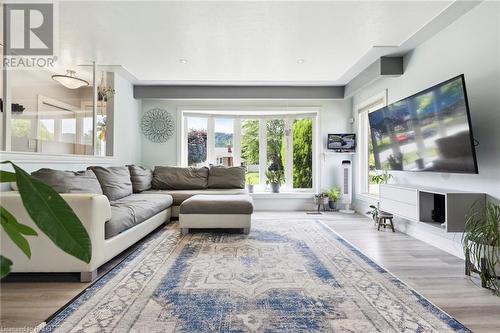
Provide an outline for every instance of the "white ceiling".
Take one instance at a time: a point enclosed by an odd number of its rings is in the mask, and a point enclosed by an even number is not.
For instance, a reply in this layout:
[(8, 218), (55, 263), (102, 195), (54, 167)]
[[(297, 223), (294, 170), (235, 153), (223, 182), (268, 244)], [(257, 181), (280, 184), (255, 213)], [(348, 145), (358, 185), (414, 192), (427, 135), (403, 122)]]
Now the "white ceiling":
[[(135, 76), (137, 84), (169, 83), (174, 84), (329, 84), (344, 85), (357, 73), (352, 68), (376, 46), (400, 46), (447, 8), (453, 1), (381, 1), (361, 2), (352, 1), (318, 2), (305, 1), (297, 2), (245, 2), (241, 1), (189, 2), (136, 2), (60, 2), (59, 7), (59, 58), (66, 67), (95, 60), (98, 64), (119, 65)], [(179, 59), (187, 59), (187, 64), (180, 63)], [(297, 59), (304, 59), (304, 64), (298, 64)]]

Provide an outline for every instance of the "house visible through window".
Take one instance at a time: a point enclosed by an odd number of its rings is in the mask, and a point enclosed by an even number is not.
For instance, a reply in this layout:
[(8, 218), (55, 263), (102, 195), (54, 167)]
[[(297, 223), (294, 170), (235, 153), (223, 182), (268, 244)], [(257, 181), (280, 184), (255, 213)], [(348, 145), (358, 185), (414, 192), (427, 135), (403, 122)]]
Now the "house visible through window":
[(229, 112), (183, 111), (184, 125), (184, 136), (183, 163), (190, 166), (206, 166), (210, 165), (235, 166), (244, 166), (246, 170), (246, 182), (255, 185), (258, 190), (266, 190), (266, 172), (270, 170), (281, 170), (285, 176), (284, 191), (314, 191), (315, 178), (316, 174), (313, 161), (316, 155), (314, 134), (317, 112), (298, 113), (244, 112), (233, 114)]

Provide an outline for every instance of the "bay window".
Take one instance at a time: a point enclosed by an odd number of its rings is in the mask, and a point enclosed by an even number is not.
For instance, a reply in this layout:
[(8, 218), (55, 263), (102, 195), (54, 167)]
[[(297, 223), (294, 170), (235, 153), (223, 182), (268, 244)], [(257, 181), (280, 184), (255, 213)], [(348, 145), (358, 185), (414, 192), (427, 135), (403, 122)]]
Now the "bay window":
[(249, 111), (241, 112), (191, 111), (182, 111), (183, 125), (182, 164), (190, 166), (207, 166), (211, 165), (236, 166), (244, 166), (246, 170), (246, 183), (255, 185), (256, 190), (265, 191), (268, 186), (266, 182), (266, 171), (271, 170), (280, 170), (285, 174), (285, 183), (281, 191), (287, 192), (300, 191), (311, 192), (315, 191), (316, 164), (314, 160), (316, 156), (316, 111), (302, 112), (291, 112)]

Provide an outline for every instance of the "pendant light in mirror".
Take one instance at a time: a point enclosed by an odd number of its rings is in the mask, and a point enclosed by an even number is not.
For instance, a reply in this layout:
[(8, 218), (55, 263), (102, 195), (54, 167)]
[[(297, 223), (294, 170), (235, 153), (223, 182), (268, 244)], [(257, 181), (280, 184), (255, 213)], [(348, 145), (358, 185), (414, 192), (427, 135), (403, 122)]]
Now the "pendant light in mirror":
[(75, 89), (90, 85), (89, 84), (89, 82), (80, 78), (76, 77), (76, 72), (72, 70), (67, 70), (65, 75), (52, 75), (52, 79), (58, 82), (67, 88), (71, 89)]

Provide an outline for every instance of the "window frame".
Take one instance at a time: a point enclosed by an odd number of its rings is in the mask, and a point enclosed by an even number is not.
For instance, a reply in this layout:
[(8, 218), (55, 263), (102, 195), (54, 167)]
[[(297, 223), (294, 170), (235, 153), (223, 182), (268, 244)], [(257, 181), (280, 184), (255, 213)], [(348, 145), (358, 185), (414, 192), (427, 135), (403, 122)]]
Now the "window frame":
[[(228, 109), (220, 108), (178, 108), (181, 121), (179, 127), (183, 130), (179, 137), (181, 141), (179, 158), (181, 166), (187, 166), (188, 157), (187, 150), (187, 134), (188, 136), (187, 119), (190, 117), (208, 118), (207, 143), (207, 164), (214, 164), (215, 158), (211, 146), (215, 147), (215, 143), (211, 143), (214, 139), (214, 118), (220, 118), (233, 119), (234, 130), (233, 131), (233, 151), (234, 165), (240, 165), (241, 161), (241, 130), (242, 120), (248, 120), (252, 119), (259, 120), (259, 173), (260, 183), (256, 188), (258, 193), (266, 193), (266, 178), (265, 173), (267, 170), (267, 135), (266, 120), (271, 119), (285, 119), (285, 130), (290, 130), (286, 138), (287, 149), (286, 150), (286, 165), (285, 172), (286, 182), (282, 189), (282, 193), (316, 193), (318, 189), (319, 179), (318, 163), (317, 162), (319, 155), (318, 149), (319, 143), (318, 119), (320, 115), (319, 108), (315, 107), (279, 108), (232, 108)], [(293, 148), (293, 135), (291, 131), (294, 119), (303, 119), (308, 118), (312, 119), (312, 128), (313, 132), (312, 139), (312, 187), (307, 189), (303, 188), (293, 188), (293, 149), (288, 149), (289, 147)], [(268, 111), (277, 112), (271, 114)]]
[(360, 196), (369, 199), (374, 199), (378, 198), (378, 195), (369, 192), (369, 137), (368, 139), (369, 125), (368, 114), (381, 108), (387, 106), (387, 90), (385, 90), (365, 100), (356, 106), (355, 108), (358, 118), (358, 150), (357, 154), (358, 166), (358, 189), (357, 189)]

